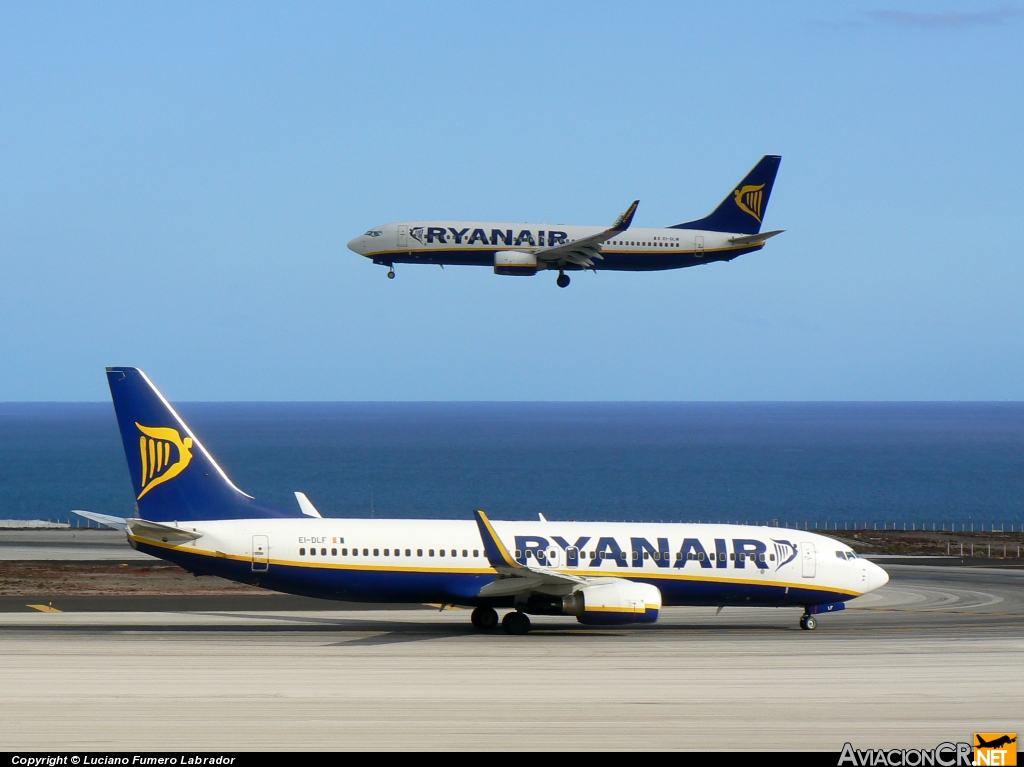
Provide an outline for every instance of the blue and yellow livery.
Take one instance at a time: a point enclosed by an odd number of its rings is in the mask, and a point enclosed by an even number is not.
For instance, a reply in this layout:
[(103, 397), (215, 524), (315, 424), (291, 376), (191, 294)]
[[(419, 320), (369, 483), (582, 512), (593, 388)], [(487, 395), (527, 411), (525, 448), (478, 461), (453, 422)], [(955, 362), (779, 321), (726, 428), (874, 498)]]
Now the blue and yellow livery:
[(499, 275), (533, 275), (542, 270), (558, 270), (557, 286), (566, 288), (571, 282), (566, 270), (651, 271), (682, 268), (732, 259), (763, 248), (766, 241), (783, 230), (760, 232), (781, 159), (778, 155), (765, 155), (708, 217), (664, 228), (634, 228), (631, 223), (640, 201), (634, 201), (611, 227), (454, 221), (408, 221), (376, 227), (349, 242), (348, 248), (380, 265), (389, 266), (388, 277), (395, 278), (394, 264), (474, 265), (491, 267)]
[(587, 624), (617, 625), (655, 622), (665, 606), (686, 605), (803, 607), (802, 628), (814, 628), (817, 614), (840, 610), (846, 601), (883, 585), (888, 579), (884, 571), (835, 540), (809, 532), (734, 525), (493, 521), (481, 510), (465, 520), (380, 520), (324, 518), (302, 493), (295, 509), (259, 502), (236, 487), (201, 442), (140, 369), (115, 366), (106, 372), (137, 502), (137, 517), (122, 518), (78, 512), (126, 531), (131, 546), (200, 574), (211, 574), (273, 590), (329, 599), (385, 603), (437, 603), (473, 607), (472, 622), (483, 631), (498, 624), (498, 610), (507, 611), (501, 623), (508, 633), (524, 633), (530, 629), (529, 615), (565, 615)]

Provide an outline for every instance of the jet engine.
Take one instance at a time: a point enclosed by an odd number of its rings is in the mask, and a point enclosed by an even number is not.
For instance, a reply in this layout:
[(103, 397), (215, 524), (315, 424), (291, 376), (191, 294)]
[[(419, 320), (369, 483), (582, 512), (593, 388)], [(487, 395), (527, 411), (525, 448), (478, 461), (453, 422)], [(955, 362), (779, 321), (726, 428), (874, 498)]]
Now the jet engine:
[(566, 596), (551, 596), (533, 592), (526, 601), (517, 602), (517, 607), (530, 614), (553, 615), (575, 615), (580, 623), (592, 625), (603, 625), (637, 623), (652, 623), (657, 620), (662, 603), (662, 597), (659, 589), (653, 585), (610, 578), (604, 582), (587, 585)]
[(535, 254), (519, 251), (500, 251), (495, 254), (494, 269), (495, 274), (504, 275), (511, 275), (532, 276), (540, 269), (544, 269), (546, 265), (542, 261), (539, 265)]

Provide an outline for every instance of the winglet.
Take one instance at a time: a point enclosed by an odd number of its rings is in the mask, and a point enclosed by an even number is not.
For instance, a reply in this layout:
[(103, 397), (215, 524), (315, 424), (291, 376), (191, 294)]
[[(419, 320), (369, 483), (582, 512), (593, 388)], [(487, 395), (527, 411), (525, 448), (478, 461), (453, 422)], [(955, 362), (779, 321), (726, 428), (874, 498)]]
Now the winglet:
[(477, 510), (475, 515), (486, 555), (492, 567), (504, 567), (521, 568), (520, 564), (514, 560), (503, 544), (483, 511)]
[(621, 214), (611, 228), (616, 231), (620, 232), (628, 229), (631, 223), (638, 206), (640, 200), (635, 200), (623, 214)]

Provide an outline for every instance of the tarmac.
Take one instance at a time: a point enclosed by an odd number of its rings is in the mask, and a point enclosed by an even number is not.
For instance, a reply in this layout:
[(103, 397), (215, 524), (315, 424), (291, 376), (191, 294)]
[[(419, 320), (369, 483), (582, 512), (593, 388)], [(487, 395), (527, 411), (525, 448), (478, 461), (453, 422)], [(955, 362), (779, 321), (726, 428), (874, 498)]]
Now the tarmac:
[(943, 741), (971, 740), (972, 733), (1024, 730), (1024, 571), (1013, 569), (888, 565), (890, 584), (851, 603), (845, 612), (821, 616), (816, 632), (798, 629), (799, 610), (762, 608), (667, 608), (653, 627), (594, 630), (566, 618), (535, 618), (533, 633), (519, 637), (472, 631), (468, 611), (413, 605), (382, 608), (288, 597), (240, 595), (85, 597), (5, 597), (0, 600), (0, 750), (469, 749), (591, 750), (596, 749), (805, 749), (838, 751), (847, 740), (857, 748), (933, 747)]

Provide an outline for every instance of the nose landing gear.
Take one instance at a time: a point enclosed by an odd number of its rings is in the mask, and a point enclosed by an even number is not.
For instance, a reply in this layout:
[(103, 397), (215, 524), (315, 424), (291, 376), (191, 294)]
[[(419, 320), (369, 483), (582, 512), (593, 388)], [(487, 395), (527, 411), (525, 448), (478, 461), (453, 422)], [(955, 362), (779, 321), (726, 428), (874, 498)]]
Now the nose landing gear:
[(561, 288), (567, 287), (570, 283), (570, 277), (564, 273), (564, 271), (560, 270), (559, 275), (556, 280), (556, 284)]
[(388, 279), (394, 279), (395, 277), (395, 272), (393, 268), (394, 267), (390, 268), (387, 274)]

